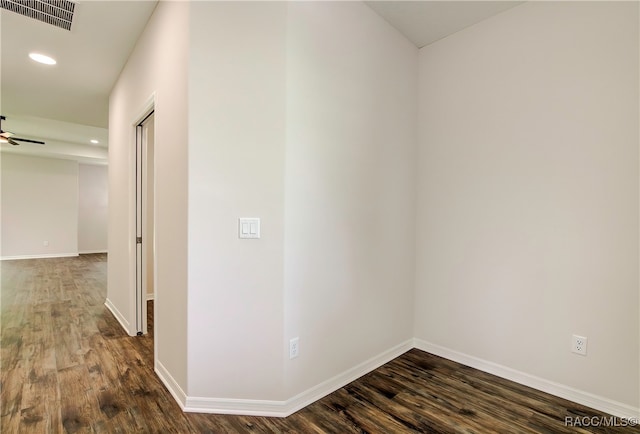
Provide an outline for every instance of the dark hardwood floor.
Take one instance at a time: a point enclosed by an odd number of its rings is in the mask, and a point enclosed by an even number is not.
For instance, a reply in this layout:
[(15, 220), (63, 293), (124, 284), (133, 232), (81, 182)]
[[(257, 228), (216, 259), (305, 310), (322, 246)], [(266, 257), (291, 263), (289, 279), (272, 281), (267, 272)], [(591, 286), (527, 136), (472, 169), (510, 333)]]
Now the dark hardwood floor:
[(389, 433), (412, 432), (439, 433), (569, 433), (579, 432), (638, 433), (640, 427), (574, 427), (565, 425), (565, 418), (587, 418), (598, 421), (607, 416), (584, 407), (417, 350), (412, 350), (369, 374), (287, 418), (242, 417), (183, 413), (153, 372), (153, 333), (143, 337), (128, 337), (103, 305), (106, 293), (106, 255), (84, 255), (78, 258), (3, 261), (0, 265), (2, 274), (1, 309), (1, 405), (0, 412), (2, 433), (221, 433)]

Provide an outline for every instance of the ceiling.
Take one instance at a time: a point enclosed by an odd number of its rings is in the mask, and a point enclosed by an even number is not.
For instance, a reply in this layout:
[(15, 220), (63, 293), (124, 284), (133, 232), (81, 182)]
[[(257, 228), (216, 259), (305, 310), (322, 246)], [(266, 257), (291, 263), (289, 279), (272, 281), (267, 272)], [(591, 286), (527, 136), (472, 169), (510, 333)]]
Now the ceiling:
[[(141, 1), (112, 1), (82, 0), (77, 2), (71, 32), (0, 8), (1, 111), (7, 118), (2, 127), (20, 137), (45, 139), (47, 149), (26, 143), (17, 148), (2, 144), (2, 151), (64, 155), (70, 147), (61, 146), (66, 143), (87, 148), (85, 153), (94, 156), (96, 146), (89, 143), (90, 138), (99, 140), (106, 160), (109, 93), (157, 4), (157, 0)], [(365, 3), (420, 48), (521, 3), (514, 1), (369, 1)], [(38, 64), (28, 58), (28, 54), (35, 51), (54, 57), (58, 64), (51, 66)]]
[[(1, 111), (7, 118), (1, 127), (21, 137), (46, 139), (48, 149), (54, 147), (55, 142), (69, 142), (90, 147), (89, 139), (97, 139), (103, 147), (107, 145), (108, 101), (110, 92), (156, 5), (158, 1), (100, 1), (84, 0), (76, 3), (72, 28), (68, 31), (0, 8), (1, 74)], [(39, 64), (27, 57), (30, 52), (39, 52), (57, 59), (57, 64), (52, 66)], [(24, 144), (12, 150), (17, 151), (39, 145)]]
[(504, 1), (366, 1), (365, 3), (418, 47), (421, 48), (434, 42), (520, 4), (525, 3), (521, 1), (502, 0)]

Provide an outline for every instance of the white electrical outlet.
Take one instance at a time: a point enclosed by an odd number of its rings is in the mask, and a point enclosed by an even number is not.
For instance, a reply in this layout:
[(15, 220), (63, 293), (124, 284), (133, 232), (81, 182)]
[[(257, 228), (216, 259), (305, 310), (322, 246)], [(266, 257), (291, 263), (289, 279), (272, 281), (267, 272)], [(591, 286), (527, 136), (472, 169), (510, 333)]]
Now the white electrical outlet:
[(579, 354), (585, 356), (587, 355), (587, 338), (582, 336), (574, 335), (572, 337), (571, 351), (577, 354)]
[(297, 337), (295, 338), (290, 339), (289, 346), (289, 353), (290, 359), (292, 359), (298, 357), (299, 351), (299, 338)]

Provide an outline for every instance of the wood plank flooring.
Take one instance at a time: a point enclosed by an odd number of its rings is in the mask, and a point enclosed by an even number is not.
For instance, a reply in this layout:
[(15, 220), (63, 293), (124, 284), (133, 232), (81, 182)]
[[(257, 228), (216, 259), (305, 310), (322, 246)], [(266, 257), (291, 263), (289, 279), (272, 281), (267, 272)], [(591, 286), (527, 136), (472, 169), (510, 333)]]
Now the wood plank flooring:
[(2, 275), (0, 351), (0, 432), (5, 433), (254, 433), (558, 433), (640, 433), (640, 427), (573, 427), (565, 425), (565, 417), (607, 417), (587, 408), (417, 350), (412, 350), (369, 374), (287, 418), (228, 416), (183, 413), (153, 372), (153, 327), (147, 337), (128, 337), (103, 305), (106, 294), (106, 255), (84, 255), (78, 258), (3, 261), (0, 265)]

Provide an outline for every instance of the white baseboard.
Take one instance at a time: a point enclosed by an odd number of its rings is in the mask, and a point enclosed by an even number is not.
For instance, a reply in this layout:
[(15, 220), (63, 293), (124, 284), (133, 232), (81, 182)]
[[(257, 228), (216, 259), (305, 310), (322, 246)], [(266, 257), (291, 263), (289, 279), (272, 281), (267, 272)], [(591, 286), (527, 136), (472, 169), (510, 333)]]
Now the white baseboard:
[(618, 402), (541, 378), (488, 361), (418, 339), (414, 339), (414, 347), (421, 350), (503, 378), (589, 407), (622, 418), (633, 419), (640, 417), (640, 409)]
[(80, 255), (85, 254), (99, 254), (108, 253), (107, 250), (83, 250), (79, 251), (79, 253)]
[(619, 417), (634, 420), (640, 416), (640, 409), (602, 397), (598, 396), (478, 358), (418, 339), (411, 339), (392, 348), (285, 401), (212, 398), (187, 396), (160, 362), (156, 362), (156, 372), (174, 398), (185, 412), (277, 417), (286, 417), (331, 393), (401, 355), (412, 348), (418, 349), (512, 381), (589, 407)]
[(225, 398), (221, 399), (215, 398), (191, 397), (187, 397), (183, 411), (188, 412), (214, 414), (243, 415), (275, 417), (285, 417), (290, 414), (285, 411), (286, 401), (253, 400), (243, 399), (235, 399)]
[(353, 381), (389, 362), (413, 348), (413, 340), (408, 340), (358, 365), (295, 396), (286, 401), (286, 405), (287, 411), (285, 416), (292, 414), (308, 405), (341, 388)]
[(162, 364), (162, 363), (156, 360), (154, 370), (162, 382), (173, 397), (179, 405), (184, 412), (185, 410), (185, 404), (187, 400), (187, 396), (180, 386), (166, 368)]
[(76, 257), (80, 255), (77, 253), (54, 253), (52, 254), (47, 254), (27, 255), (5, 256), (0, 257), (0, 260), (13, 260), (34, 259), (58, 258), (67, 257)]
[(286, 417), (314, 402), (335, 391), (397, 357), (412, 348), (413, 340), (408, 340), (368, 360), (285, 401), (230, 399), (207, 398), (187, 396), (183, 411), (190, 412), (261, 416), (280, 417)]
[(122, 314), (111, 301), (107, 298), (104, 304), (107, 308), (117, 320), (123, 328), (128, 335), (131, 335), (130, 330), (130, 324)]

